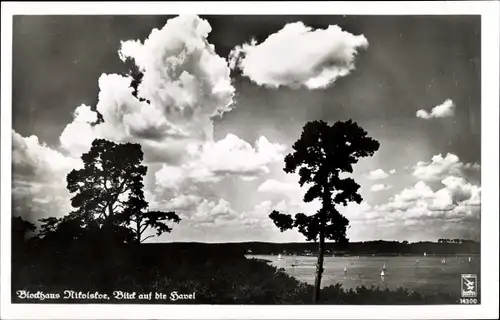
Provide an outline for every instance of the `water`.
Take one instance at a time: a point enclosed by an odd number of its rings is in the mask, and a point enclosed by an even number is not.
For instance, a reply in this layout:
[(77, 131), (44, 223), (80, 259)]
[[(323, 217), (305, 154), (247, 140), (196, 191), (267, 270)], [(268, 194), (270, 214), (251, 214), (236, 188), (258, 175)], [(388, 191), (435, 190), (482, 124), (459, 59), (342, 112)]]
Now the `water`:
[[(363, 285), (367, 287), (376, 286), (383, 288), (395, 289), (401, 287), (424, 294), (439, 292), (448, 293), (459, 296), (461, 292), (461, 274), (477, 274), (479, 279), (480, 267), (478, 255), (471, 255), (472, 262), (468, 263), (468, 256), (446, 256), (446, 264), (442, 264), (443, 256), (404, 256), (388, 257), (380, 256), (324, 257), (324, 271), (321, 287), (339, 283), (346, 289), (355, 288)], [(267, 255), (254, 255), (246, 257), (270, 260), (271, 264), (279, 268), (284, 268), (287, 273), (301, 281), (312, 284), (314, 283), (317, 258), (309, 256), (283, 256), (283, 260), (278, 260), (277, 256)], [(381, 272), (385, 262), (384, 276), (381, 278)], [(297, 266), (290, 266), (295, 262)]]

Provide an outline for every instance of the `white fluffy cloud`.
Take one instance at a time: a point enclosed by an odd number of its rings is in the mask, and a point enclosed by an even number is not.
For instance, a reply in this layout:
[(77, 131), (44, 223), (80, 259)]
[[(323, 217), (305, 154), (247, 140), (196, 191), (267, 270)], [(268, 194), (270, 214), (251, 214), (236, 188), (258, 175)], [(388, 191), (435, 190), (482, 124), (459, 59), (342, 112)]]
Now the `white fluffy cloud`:
[(199, 224), (215, 224), (221, 220), (225, 221), (230, 220), (236, 219), (237, 214), (231, 207), (229, 203), (225, 200), (221, 199), (217, 202), (204, 199), (198, 206), (194, 214), (188, 218), (194, 223)]
[(460, 176), (464, 175), (465, 171), (471, 171), (476, 172), (480, 171), (480, 165), (476, 163), (462, 163), (457, 155), (449, 153), (445, 156), (439, 154), (432, 157), (430, 162), (419, 161), (413, 168), (413, 175), (419, 179), (426, 181), (441, 180), (450, 175)]
[(386, 179), (390, 175), (387, 173), (382, 169), (371, 170), (367, 175), (367, 178), (371, 180), (379, 180)]
[(16, 180), (42, 182), (53, 182), (56, 180), (64, 180), (67, 173), (74, 168), (82, 165), (81, 160), (66, 156), (59, 152), (52, 149), (39, 141), (37, 136), (23, 137), (16, 132), (12, 130), (12, 152), (13, 178)]
[[(144, 42), (130, 40), (123, 42), (119, 53), (122, 60), (133, 59), (135, 63), (144, 74), (143, 80), (138, 89), (139, 96), (150, 100), (152, 105), (161, 110), (170, 121), (185, 131), (199, 131), (199, 124), (206, 125), (210, 117), (230, 110), (234, 93), (227, 61), (216, 54), (214, 46), (208, 43), (207, 38), (212, 28), (207, 21), (196, 16), (185, 15), (170, 19), (161, 30), (154, 29)], [(211, 135), (210, 128), (206, 128), (206, 135)]]
[(78, 159), (69, 157), (55, 150), (40, 142), (36, 136), (23, 137), (16, 132), (12, 130), (12, 164), (13, 168), (12, 185), (12, 207), (14, 216), (21, 216), (34, 222), (39, 219), (50, 216), (61, 216), (68, 213), (71, 207), (69, 202), (70, 196), (66, 188), (66, 176), (72, 169), (82, 167), (82, 162)]
[(314, 29), (305, 25), (301, 22), (294, 22), (286, 25), (279, 31), (271, 35), (260, 44), (253, 40), (240, 46), (235, 47), (230, 54), (231, 67), (241, 69), (243, 75), (248, 77), (255, 83), (275, 88), (282, 86), (298, 87), (305, 86), (310, 89), (325, 88), (335, 82), (340, 77), (348, 75), (355, 67), (354, 63), (358, 50), (368, 48), (368, 40), (362, 35), (354, 35), (333, 24), (324, 29)]
[(91, 110), (91, 107), (83, 104), (76, 108), (73, 117), (73, 122), (67, 125), (60, 136), (60, 140), (62, 147), (75, 157), (79, 157), (83, 153), (88, 151), (92, 142), (97, 136), (92, 124), (97, 121), (97, 113)]
[(283, 160), (284, 145), (271, 143), (263, 136), (256, 141), (254, 146), (232, 134), (228, 134), (224, 139), (214, 142), (208, 142), (199, 146), (192, 145), (187, 148), (190, 155), (190, 160), (179, 166), (172, 166), (165, 164), (161, 167), (163, 168), (156, 173), (156, 181), (159, 187), (174, 189), (179, 189), (183, 187), (183, 184), (189, 184), (199, 182), (217, 182), (227, 176), (239, 176), (248, 180), (270, 172), (268, 166), (272, 162)]
[(73, 122), (67, 126), (61, 136), (61, 145), (72, 154), (80, 154), (88, 149), (92, 140), (98, 137), (120, 142), (134, 142), (141, 143), (149, 160), (156, 161), (182, 161), (186, 143), (196, 141), (201, 142), (213, 140), (213, 129), (212, 118), (230, 110), (233, 102), (234, 88), (231, 83), (229, 66), (225, 59), (217, 55), (213, 46), (206, 41), (211, 29), (208, 22), (196, 16), (180, 16), (167, 21), (163, 29), (153, 29), (146, 41), (132, 40), (122, 42), (119, 54), (122, 60), (131, 59), (142, 73), (143, 77), (137, 91), (138, 97), (149, 101), (141, 101), (133, 95), (134, 90), (131, 86), (132, 77), (113, 74), (103, 74), (99, 80), (99, 100), (96, 108), (102, 115), (104, 122), (91, 126), (96, 114), (88, 107), (82, 105), (76, 109)]
[(285, 195), (294, 196), (297, 194), (302, 192), (302, 190), (298, 183), (289, 183), (280, 181), (273, 179), (268, 179), (261, 184), (257, 189), (258, 192), (268, 193), (281, 195)]
[(392, 186), (391, 185), (379, 184), (374, 184), (370, 189), (371, 191), (376, 192), (388, 190), (392, 188)]
[(461, 178), (450, 176), (442, 181), (443, 187), (434, 192), (430, 187), (423, 182), (419, 182), (412, 187), (406, 189), (392, 197), (386, 204), (371, 206), (364, 202), (360, 204), (351, 203), (338, 209), (349, 219), (351, 227), (348, 232), (348, 236), (360, 239), (372, 240), (376, 238), (414, 241), (433, 240), (444, 237), (453, 238), (461, 238), (478, 240), (480, 236), (480, 187), (470, 184)]
[(438, 118), (449, 117), (454, 115), (455, 106), (454, 102), (450, 99), (448, 99), (441, 104), (432, 108), (431, 112), (430, 113), (425, 110), (421, 109), (416, 112), (416, 116), (419, 118), (425, 119)]
[[(421, 234), (426, 229), (432, 230), (434, 237), (440, 237), (447, 233), (456, 236), (460, 233), (466, 237), (478, 237), (480, 230), (479, 222), (480, 216), (481, 188), (468, 182), (462, 177), (448, 176), (440, 182), (444, 186), (435, 191), (423, 181), (417, 182), (413, 187), (407, 188), (390, 198), (387, 203), (373, 207), (367, 207), (357, 215), (356, 221), (361, 221), (368, 225), (375, 222), (380, 228), (391, 226), (400, 228), (411, 227), (412, 231)], [(467, 226), (468, 230), (463, 230), (463, 226)]]

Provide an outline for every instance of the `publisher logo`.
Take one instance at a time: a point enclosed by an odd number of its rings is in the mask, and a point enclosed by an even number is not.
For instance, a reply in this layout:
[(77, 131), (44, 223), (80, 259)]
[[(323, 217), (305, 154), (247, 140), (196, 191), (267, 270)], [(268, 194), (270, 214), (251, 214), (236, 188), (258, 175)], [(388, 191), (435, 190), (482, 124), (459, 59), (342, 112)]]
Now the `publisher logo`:
[(461, 277), (461, 293), (462, 297), (477, 297), (477, 275), (475, 274), (462, 274)]

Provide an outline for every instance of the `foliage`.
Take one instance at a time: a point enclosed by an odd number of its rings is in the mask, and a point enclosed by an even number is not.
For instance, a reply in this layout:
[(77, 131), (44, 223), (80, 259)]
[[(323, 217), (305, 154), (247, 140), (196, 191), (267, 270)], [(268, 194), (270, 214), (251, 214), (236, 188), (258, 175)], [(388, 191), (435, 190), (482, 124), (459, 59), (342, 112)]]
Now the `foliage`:
[(28, 233), (36, 231), (36, 226), (32, 223), (20, 217), (13, 217), (11, 226), (12, 234), (15, 238), (16, 237), (20, 238), (24, 240)]
[[(102, 139), (95, 139), (92, 144), (90, 151), (82, 155), (84, 168), (71, 171), (67, 177), (67, 189), (75, 195), (71, 198), (71, 205), (76, 208), (64, 222), (77, 220), (82, 223), (80, 227), (93, 229), (97, 228), (113, 232), (119, 230), (123, 231), (119, 227), (127, 226), (134, 229), (135, 241), (140, 242), (146, 240), (142, 236), (148, 228), (155, 228), (158, 235), (172, 230), (166, 223), (171, 221), (179, 224), (180, 218), (173, 212), (147, 211), (148, 205), (144, 197), (143, 186), (143, 178), (147, 171), (147, 167), (141, 164), (143, 159), (143, 153), (139, 144), (128, 143), (118, 144)], [(44, 222), (44, 230), (51, 231), (64, 220), (56, 221), (50, 218)]]
[(352, 166), (362, 157), (371, 156), (379, 147), (379, 143), (373, 139), (367, 136), (367, 132), (350, 120), (345, 122), (336, 122), (332, 127), (323, 121), (308, 122), (304, 127), (300, 139), (295, 142), (293, 146), (294, 152), (285, 157), (285, 172), (292, 173), (298, 170), (300, 177), (299, 186), (311, 185), (303, 198), (304, 202), (310, 202), (316, 199), (322, 200), (323, 207), (315, 214), (308, 216), (302, 213), (295, 214), (295, 220), (289, 215), (273, 211), (269, 216), (282, 231), (296, 227), (308, 240), (317, 240), (321, 233), (327, 239), (339, 241), (346, 241), (345, 236), (348, 220), (334, 208), (336, 203), (346, 205), (350, 200), (359, 203), (363, 200), (357, 192), (360, 186), (351, 178), (341, 178), (342, 173), (353, 173)]

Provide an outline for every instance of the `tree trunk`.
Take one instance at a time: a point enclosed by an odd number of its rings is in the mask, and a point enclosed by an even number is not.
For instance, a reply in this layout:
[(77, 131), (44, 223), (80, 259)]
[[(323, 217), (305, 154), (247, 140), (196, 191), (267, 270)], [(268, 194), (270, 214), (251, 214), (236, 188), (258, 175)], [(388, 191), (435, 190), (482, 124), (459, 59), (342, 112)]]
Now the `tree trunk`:
[(324, 230), (325, 225), (326, 213), (330, 211), (331, 205), (331, 198), (329, 189), (327, 183), (323, 187), (323, 207), (320, 212), (319, 231), (319, 239), (318, 254), (316, 270), (315, 286), (314, 290), (313, 303), (318, 304), (320, 297), (321, 281), (323, 272), (324, 252), (325, 237)]
[(138, 216), (136, 219), (136, 229), (137, 239), (137, 243), (140, 244), (141, 242), (141, 235), (140, 220)]
[(313, 303), (318, 303), (320, 298), (320, 292), (322, 275), (324, 270), (323, 271), (324, 249), (324, 234), (322, 230), (320, 230), (320, 235), (318, 251), (318, 255), (316, 273), (315, 283), (314, 294)]

